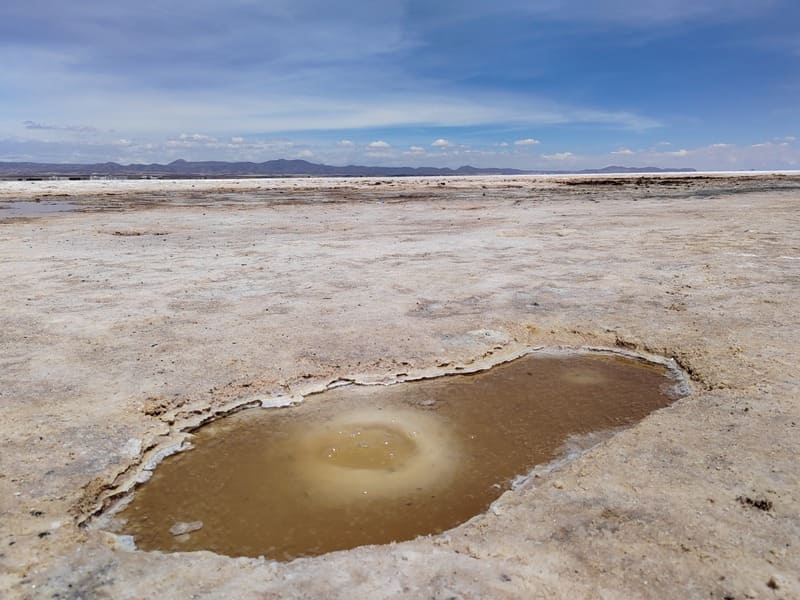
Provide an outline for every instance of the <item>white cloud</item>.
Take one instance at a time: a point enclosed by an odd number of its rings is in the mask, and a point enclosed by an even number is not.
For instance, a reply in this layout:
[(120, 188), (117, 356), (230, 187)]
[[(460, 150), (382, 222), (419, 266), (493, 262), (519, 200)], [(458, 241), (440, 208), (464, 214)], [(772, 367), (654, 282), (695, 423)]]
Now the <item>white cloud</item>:
[(443, 148), (447, 148), (451, 146), (452, 144), (448, 140), (443, 138), (440, 138), (436, 140), (431, 144), (432, 147)]
[[(800, 166), (800, 150), (788, 142), (780, 141), (785, 138), (778, 138), (774, 141), (756, 143), (742, 146), (729, 143), (715, 143), (704, 146), (685, 148), (674, 151), (665, 150), (662, 144), (657, 144), (648, 149), (638, 150), (627, 158), (626, 166), (673, 168), (694, 168), (698, 170), (725, 171), (768, 170), (797, 170)], [(594, 168), (612, 164), (618, 155), (613, 151), (605, 155), (576, 157), (576, 162), (569, 164), (583, 168)]]
[[(331, 164), (379, 164), (394, 166), (410, 163), (421, 166), (457, 167), (467, 163), (477, 167), (511, 167), (527, 169), (572, 169), (595, 168), (616, 164), (634, 167), (693, 168), (700, 170), (800, 170), (800, 145), (776, 140), (747, 145), (729, 145), (724, 147), (714, 144), (698, 147), (691, 146), (675, 152), (657, 145), (622, 156), (611, 151), (601, 154), (592, 154), (564, 152), (542, 155), (510, 151), (493, 143), (472, 149), (464, 149), (456, 156), (457, 147), (442, 151), (425, 146), (404, 146), (402, 152), (384, 148), (370, 149), (363, 145), (342, 149), (333, 141), (310, 143), (304, 139), (302, 144), (289, 139), (258, 139), (248, 134), (247, 140), (240, 144), (231, 143), (229, 136), (217, 142), (199, 143), (178, 138), (154, 140), (131, 137), (109, 136), (104, 141), (95, 137), (81, 137), (82, 144), (76, 145), (73, 137), (51, 140), (0, 137), (0, 160), (13, 160), (59, 162), (100, 162), (111, 160), (122, 163), (139, 162), (167, 162), (179, 158), (190, 160), (219, 160), (260, 162), (276, 158), (310, 157), (308, 153), (313, 153), (313, 161)], [(119, 143), (122, 139), (130, 141), (130, 146)]]
[(568, 160), (576, 158), (574, 154), (570, 152), (563, 152), (561, 153), (547, 154), (543, 154), (541, 157), (547, 160), (552, 160), (561, 161)]
[(232, 144), (242, 144), (246, 141), (243, 137), (239, 136), (235, 136), (230, 138), (232, 139), (230, 140)]
[[(613, 128), (639, 130), (661, 126), (661, 122), (647, 115), (587, 106), (569, 105), (532, 94), (489, 89), (467, 95), (452, 84), (426, 82), (429, 92), (414, 91), (422, 86), (412, 81), (398, 90), (394, 73), (384, 70), (370, 75), (370, 90), (360, 90), (358, 85), (346, 86), (341, 68), (330, 71), (308, 67), (282, 70), (277, 67), (270, 80), (280, 83), (266, 89), (242, 73), (228, 85), (186, 89), (176, 86), (143, 85), (118, 68), (94, 74), (73, 65), (93, 60), (94, 56), (80, 50), (68, 60), (47, 53), (30, 51), (25, 47), (26, 63), (4, 65), (0, 71), (0, 87), (15, 97), (25, 98), (25, 105), (3, 105), (3, 117), (20, 123), (31, 115), (39, 114), (60, 123), (80, 123), (91, 117), (92, 127), (100, 131), (116, 130), (126, 137), (164, 137), (178, 131), (192, 132), (201, 122), (206, 134), (227, 139), (236, 132), (339, 130), (411, 126), (442, 127), (471, 126), (514, 122), (529, 127), (576, 123), (602, 124)], [(58, 103), (54, 105), (51, 92), (55, 86), (59, 89)], [(307, 81), (319, 81), (317, 88), (310, 89)], [(142, 117), (141, 106), (148, 106), (147, 118)], [(233, 76), (226, 71), (216, 75), (223, 78)], [(119, 115), (131, 115), (122, 121)]]
[(345, 139), (343, 139), (338, 142), (337, 141), (337, 146), (345, 148), (350, 148), (354, 146), (355, 144), (351, 140)]
[(297, 153), (297, 157), (300, 158), (310, 158), (314, 156), (314, 154), (311, 150), (305, 149)]
[(183, 141), (202, 143), (209, 142), (216, 142), (217, 138), (210, 136), (202, 134), (197, 133), (191, 134), (181, 133), (178, 138)]
[(615, 151), (611, 152), (611, 154), (618, 155), (632, 155), (636, 153), (632, 150), (627, 148), (620, 148)]
[(390, 144), (382, 140), (378, 140), (369, 143), (367, 148), (374, 149), (385, 149), (390, 148)]
[(690, 167), (700, 170), (755, 170), (799, 169), (800, 165), (800, 150), (786, 142), (775, 141), (758, 143), (744, 146), (733, 144), (713, 144), (671, 152), (665, 152), (654, 149), (637, 153), (636, 162), (638, 166), (681, 167)]
[(539, 140), (532, 138), (527, 138), (523, 139), (515, 140), (514, 145), (519, 146), (531, 146), (540, 144)]
[(508, 147), (509, 145), (509, 143), (505, 142), (501, 142), (497, 144), (497, 145), (501, 147)]

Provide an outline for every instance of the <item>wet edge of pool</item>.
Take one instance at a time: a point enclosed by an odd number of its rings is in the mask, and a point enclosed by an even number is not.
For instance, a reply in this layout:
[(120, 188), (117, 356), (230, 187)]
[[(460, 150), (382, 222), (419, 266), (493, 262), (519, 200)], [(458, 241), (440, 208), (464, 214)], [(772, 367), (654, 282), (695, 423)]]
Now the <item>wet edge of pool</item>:
[[(373, 386), (386, 386), (458, 375), (477, 374), (532, 354), (560, 357), (580, 355), (598, 355), (615, 356), (664, 367), (673, 382), (668, 393), (676, 401), (690, 396), (692, 392), (689, 378), (673, 358), (625, 349), (593, 346), (574, 347), (566, 346), (534, 346), (510, 354), (464, 365), (448, 363), (412, 375), (400, 373), (379, 378), (374, 375), (338, 377), (323, 383), (310, 383), (291, 394), (256, 395), (235, 400), (210, 414), (189, 419), (174, 430), (161, 437), (177, 440), (167, 444), (155, 444), (141, 449), (138, 456), (132, 458), (129, 466), (121, 471), (95, 498), (91, 509), (80, 514), (77, 520), (78, 526), (90, 530), (99, 530), (112, 537), (120, 547), (130, 550), (138, 550), (132, 536), (108, 532), (110, 521), (133, 500), (136, 488), (148, 481), (161, 461), (170, 456), (193, 448), (190, 438), (194, 431), (212, 422), (243, 410), (260, 407), (266, 409), (287, 407), (301, 403), (308, 397), (340, 387), (352, 385)], [(508, 494), (527, 487), (537, 478), (562, 468), (613, 437), (617, 432), (634, 426), (600, 430), (586, 434), (570, 436), (564, 440), (559, 456), (549, 462), (536, 465), (529, 473), (515, 477), (510, 489), (497, 498), (488, 508), (457, 527), (466, 525), (475, 519), (496, 511), (496, 505)], [(452, 529), (433, 536), (447, 535)]]
[(63, 199), (50, 199), (46, 200), (0, 200), (0, 221), (5, 221), (12, 222), (19, 219), (41, 218), (55, 216), (75, 212), (86, 212), (86, 207), (81, 204), (77, 204), (74, 199), (67, 200)]

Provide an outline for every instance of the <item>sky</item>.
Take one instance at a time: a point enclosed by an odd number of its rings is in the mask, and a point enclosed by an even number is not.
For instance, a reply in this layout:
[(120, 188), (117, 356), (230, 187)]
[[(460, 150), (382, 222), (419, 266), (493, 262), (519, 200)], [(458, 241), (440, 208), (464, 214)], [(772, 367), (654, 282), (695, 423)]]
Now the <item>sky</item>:
[(698, 168), (702, 170), (800, 169), (800, 3), (795, 0), (403, 0), (80, 0), (25, 0), (0, 3), (0, 161), (162, 163), (177, 159), (248, 161), (300, 158), (333, 165), (461, 166), (564, 170), (618, 165)]

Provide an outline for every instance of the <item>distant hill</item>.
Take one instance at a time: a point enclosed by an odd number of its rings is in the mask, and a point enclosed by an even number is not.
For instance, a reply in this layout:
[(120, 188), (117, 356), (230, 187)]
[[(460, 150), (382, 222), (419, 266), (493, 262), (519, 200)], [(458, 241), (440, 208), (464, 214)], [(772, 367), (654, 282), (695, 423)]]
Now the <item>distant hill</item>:
[(462, 166), (456, 169), (427, 167), (385, 167), (350, 165), (346, 166), (334, 166), (299, 160), (276, 159), (260, 163), (248, 162), (201, 161), (192, 162), (177, 160), (167, 164), (135, 164), (123, 165), (112, 162), (89, 164), (36, 163), (32, 162), (0, 162), (0, 177), (7, 178), (69, 177), (81, 179), (91, 177), (170, 178), (198, 178), (314, 176), (340, 177), (351, 176), (434, 176), (489, 175), (554, 174), (652, 173), (669, 172), (694, 172), (694, 169), (663, 169), (655, 167), (631, 167), (611, 166), (600, 169), (590, 169), (578, 171), (540, 171), (500, 168), (478, 168), (470, 166)]

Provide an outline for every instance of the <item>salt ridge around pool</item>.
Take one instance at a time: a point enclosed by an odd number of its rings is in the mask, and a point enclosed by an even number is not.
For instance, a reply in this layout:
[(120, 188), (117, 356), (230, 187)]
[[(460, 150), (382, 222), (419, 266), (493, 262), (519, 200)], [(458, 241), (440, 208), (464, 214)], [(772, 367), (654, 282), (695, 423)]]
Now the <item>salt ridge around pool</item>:
[(370, 544), (387, 543), (445, 531), (482, 512), (520, 477), (560, 456), (568, 439), (623, 428), (675, 400), (683, 383), (667, 367), (615, 355), (561, 354), (531, 354), (476, 374), (450, 376), (386, 386), (345, 385), (309, 397), (301, 404), (268, 410), (244, 410), (198, 429), (192, 439), (193, 449), (166, 459), (115, 518), (117, 532), (132, 535), (139, 549), (175, 551), (204, 549), (235, 556), (261, 556), (284, 560)]

